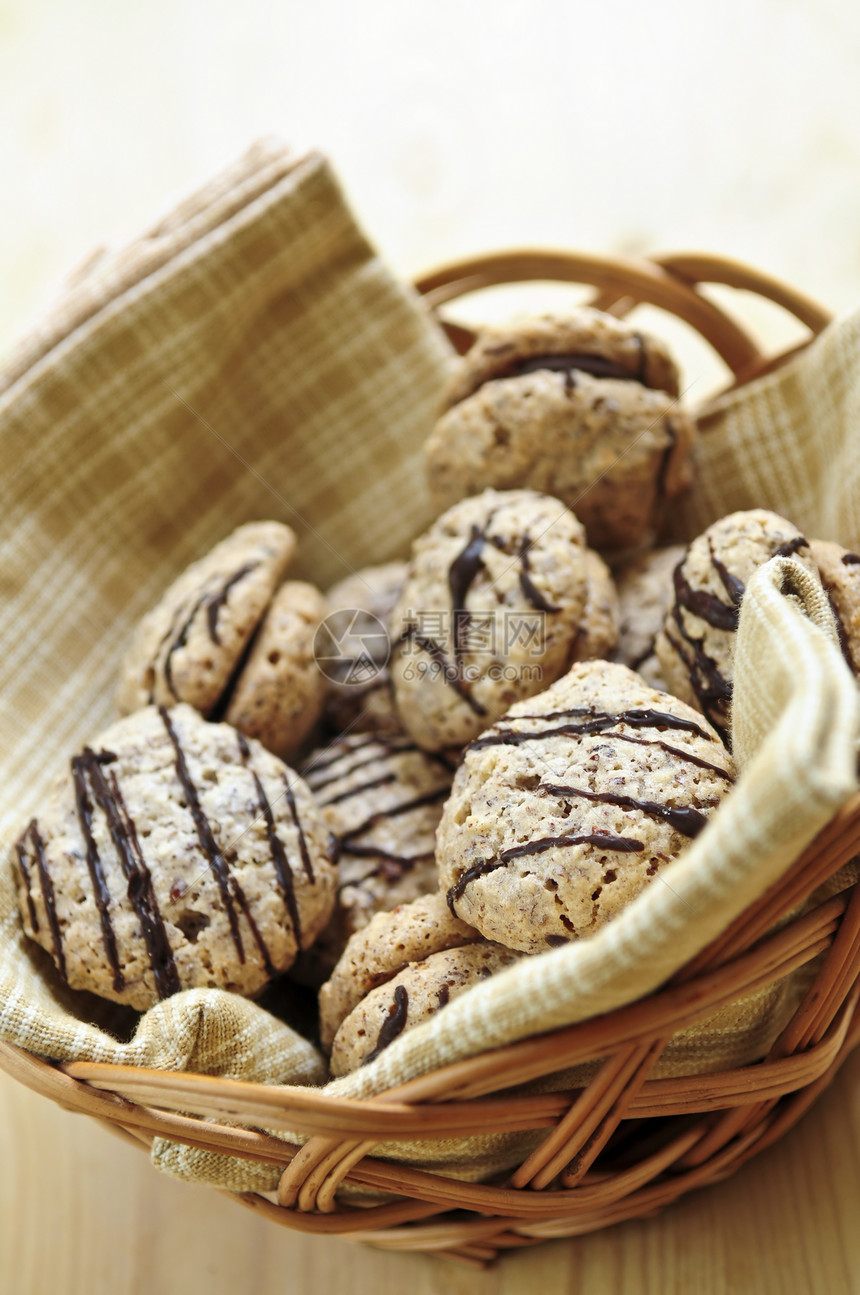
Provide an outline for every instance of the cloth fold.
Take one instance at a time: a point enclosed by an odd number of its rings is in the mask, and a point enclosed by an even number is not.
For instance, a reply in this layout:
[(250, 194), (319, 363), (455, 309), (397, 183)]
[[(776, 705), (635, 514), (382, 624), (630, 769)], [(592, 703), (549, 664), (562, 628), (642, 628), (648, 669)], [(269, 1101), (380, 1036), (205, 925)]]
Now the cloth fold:
[[(355, 567), (399, 555), (431, 519), (418, 459), (451, 361), (448, 344), (413, 292), (392, 277), (356, 226), (325, 159), (315, 152), (299, 158), (271, 142), (258, 147), (122, 254), (98, 256), (20, 349), (0, 380), (0, 671), (0, 722), (6, 743), (0, 826), (6, 844), (34, 810), (69, 753), (111, 721), (114, 674), (132, 625), (179, 569), (236, 525), (253, 517), (278, 516), (300, 531), (301, 572), (323, 586)], [(856, 788), (858, 692), (839, 651), (825, 594), (792, 559), (775, 559), (753, 575), (743, 601), (737, 640), (733, 735), (741, 778), (699, 838), (627, 910), (592, 938), (519, 962), (392, 1043), (375, 1062), (327, 1086), (330, 1094), (363, 1098), (458, 1059), (618, 1008), (663, 983), (782, 873)], [(860, 312), (839, 321), (786, 367), (720, 399), (704, 416), (696, 485), (672, 521), (680, 538), (690, 538), (715, 518), (740, 507), (771, 506), (819, 537), (860, 545), (860, 452), (854, 431), (860, 415)], [(325, 1083), (325, 1064), (316, 1049), (263, 1007), (217, 990), (186, 991), (135, 1019), (60, 985), (47, 956), (26, 941), (19, 922), (7, 851), (0, 872), (0, 1037), (51, 1059), (95, 1059), (299, 1086)], [(744, 1064), (764, 1054), (795, 1006), (804, 981), (796, 974), (677, 1034), (657, 1073), (688, 1073)], [(508, 1168), (527, 1150), (528, 1135), (382, 1145), (377, 1153), (474, 1179)], [(241, 1191), (275, 1187), (279, 1170), (156, 1140), (154, 1163), (178, 1177)]]

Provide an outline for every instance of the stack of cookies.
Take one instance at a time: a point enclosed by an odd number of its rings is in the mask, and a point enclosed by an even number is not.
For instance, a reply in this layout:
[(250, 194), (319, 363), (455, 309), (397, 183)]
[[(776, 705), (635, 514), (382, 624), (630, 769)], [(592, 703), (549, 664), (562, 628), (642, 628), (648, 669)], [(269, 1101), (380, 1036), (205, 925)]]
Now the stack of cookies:
[(680, 403), (678, 370), (663, 344), (607, 314), (584, 310), (483, 331), (452, 376), (442, 414), (426, 445), (426, 474), (441, 514), (404, 560), (350, 572), (327, 593), (288, 577), (297, 539), (288, 526), (265, 520), (243, 525), (180, 575), (139, 625), (120, 669), (118, 721), (73, 757), (41, 813), (23, 828), (14, 849), (22, 922), (67, 984), (143, 1010), (171, 994), (203, 986), (256, 997), (276, 977), (319, 991), (320, 1039), (336, 1076), (373, 1060), (388, 1044), (490, 975), (596, 932), (654, 881), (705, 827), (732, 786), (731, 719), (734, 637), (745, 587), (755, 567), (774, 558), (791, 559), (823, 581), (847, 666), (860, 673), (860, 558), (832, 541), (809, 540), (788, 520), (760, 508), (722, 518), (686, 547), (655, 547), (672, 501), (692, 480), (695, 426)]

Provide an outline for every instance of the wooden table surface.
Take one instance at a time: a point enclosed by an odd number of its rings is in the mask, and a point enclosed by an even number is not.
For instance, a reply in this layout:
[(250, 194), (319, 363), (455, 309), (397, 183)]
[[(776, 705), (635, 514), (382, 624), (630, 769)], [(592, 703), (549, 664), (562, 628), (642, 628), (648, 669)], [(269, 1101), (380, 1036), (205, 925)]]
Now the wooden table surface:
[(736, 1178), (693, 1194), (657, 1218), (618, 1226), (602, 1233), (510, 1254), (484, 1272), (422, 1255), (392, 1254), (332, 1239), (299, 1235), (260, 1219), (214, 1191), (175, 1182), (153, 1170), (147, 1158), (86, 1117), (66, 1112), (0, 1075), (0, 1292), (4, 1295), (245, 1295), (290, 1295), (313, 1291), (341, 1295), (410, 1291), (410, 1295), (551, 1295), (646, 1295), (856, 1295), (860, 1290), (860, 1055), (848, 1061), (830, 1090), (784, 1141), (744, 1167)]

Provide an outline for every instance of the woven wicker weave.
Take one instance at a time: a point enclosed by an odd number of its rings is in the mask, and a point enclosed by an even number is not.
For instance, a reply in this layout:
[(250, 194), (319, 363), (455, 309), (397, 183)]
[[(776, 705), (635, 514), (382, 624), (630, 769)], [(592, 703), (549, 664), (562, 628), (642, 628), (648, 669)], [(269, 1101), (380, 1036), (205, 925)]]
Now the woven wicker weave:
[[(194, 1147), (284, 1166), (277, 1204), (254, 1193), (235, 1194), (237, 1201), (292, 1229), (339, 1235), (396, 1250), (436, 1251), (482, 1265), (502, 1250), (594, 1230), (624, 1219), (651, 1214), (692, 1188), (726, 1177), (788, 1130), (827, 1085), (860, 1034), (860, 1018), (854, 1019), (860, 984), (860, 887), (851, 884), (785, 924), (783, 920), (860, 851), (860, 795), (838, 814), (791, 869), (707, 949), (660, 990), (614, 1013), (448, 1066), (366, 1102), (338, 1099), (316, 1092), (88, 1062), (56, 1066), (8, 1045), (0, 1045), (0, 1066), (25, 1085), (70, 1109), (95, 1116), (140, 1147), (160, 1135)], [(676, 255), (636, 261), (565, 253), (513, 252), (464, 261), (424, 277), (417, 286), (435, 310), (467, 291), (522, 280), (564, 280), (596, 287), (595, 304), (618, 315), (645, 301), (682, 317), (712, 345), (741, 384), (784, 361), (787, 354), (768, 361), (750, 335), (698, 290), (702, 281), (749, 290), (784, 306), (816, 336), (830, 320), (827, 312), (797, 292), (751, 269), (710, 255)], [(824, 954), (810, 988), (762, 1062), (716, 1073), (655, 1079), (650, 1076), (672, 1034)], [(378, 1142), (543, 1129), (548, 1135), (502, 1185), (472, 1184), (372, 1157)], [(594, 1078), (581, 1090), (524, 1095), (497, 1094), (582, 1062), (600, 1059)], [(362, 1209), (346, 1204), (335, 1195), (343, 1180), (394, 1196), (394, 1202)], [(300, 1149), (255, 1129), (292, 1130), (311, 1139)], [(463, 351), (472, 339), (467, 328), (445, 323), (450, 338)]]

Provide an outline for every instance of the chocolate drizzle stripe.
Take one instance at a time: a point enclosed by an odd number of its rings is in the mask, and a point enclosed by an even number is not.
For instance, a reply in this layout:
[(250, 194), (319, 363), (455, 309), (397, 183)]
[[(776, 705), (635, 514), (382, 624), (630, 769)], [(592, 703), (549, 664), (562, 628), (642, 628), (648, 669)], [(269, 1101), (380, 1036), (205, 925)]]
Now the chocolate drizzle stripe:
[(41, 894), (44, 905), (52, 943), (52, 955), (59, 972), (63, 979), (68, 979), (62, 937), (56, 905), (56, 899), (52, 879), (48, 870), (43, 841), (38, 829), (37, 820), (33, 818), (21, 839), (22, 844), (29, 837), (32, 843), (36, 861)]
[(485, 707), (474, 698), (459, 677), (457, 667), (449, 662), (443, 648), (432, 640), (416, 634), (413, 627), (408, 627), (402, 638), (403, 642), (412, 641), (434, 661), (440, 668), (443, 679), (461, 698), (476, 715), (483, 717), (487, 712)]
[(259, 562), (252, 562), (244, 565), (225, 582), (217, 593), (208, 595), (205, 601), (207, 615), (209, 635), (213, 643), (220, 646), (220, 639), (218, 633), (218, 620), (221, 608), (226, 602), (232, 589), (259, 566)]
[[(245, 762), (253, 780), (259, 808), (264, 820), (269, 849), (278, 884), (284, 899), (296, 941), (297, 949), (301, 949), (301, 926), (295, 892), (293, 873), (287, 858), (283, 843), (277, 833), (271, 806), (261, 781), (256, 771), (248, 765), (245, 757)], [(244, 909), (250, 922), (250, 915), (245, 904)], [(236, 884), (235, 877), (231, 877), (231, 881)]]
[(450, 789), (447, 784), (431, 791), (375, 812), (358, 825), (342, 834), (341, 839), (342, 844), (351, 841), (356, 837), (362, 835), (382, 820), (401, 816), (414, 810), (447, 799)]
[(186, 645), (191, 626), (199, 610), (206, 603), (205, 594), (195, 601), (176, 635), (171, 641), (166, 653), (162, 667), (165, 681), (173, 697), (178, 697), (174, 683), (172, 671), (173, 657), (176, 652)]
[(413, 856), (398, 855), (387, 851), (374, 844), (360, 844), (350, 839), (343, 841), (341, 851), (343, 855), (359, 858), (377, 858), (405, 868), (410, 868), (416, 863), (423, 859), (432, 857), (432, 854), (420, 854)]
[(709, 536), (708, 542), (711, 562), (718, 575), (723, 586), (731, 601), (733, 607), (739, 609), (745, 590), (745, 584), (740, 578), (730, 571), (722, 561), (716, 555), (712, 541)]
[(606, 833), (578, 834), (542, 838), (503, 850), (496, 859), (482, 860), (468, 868), (448, 890), (446, 896), (449, 909), (454, 916), (458, 916), (454, 905), (463, 895), (468, 885), (478, 879), (504, 867), (514, 859), (536, 855), (553, 848), (568, 848), (586, 844), (595, 845), (610, 852), (637, 853), (644, 851), (644, 844), (636, 839), (616, 836)]
[(201, 851), (213, 871), (228, 918), (231, 934), (240, 962), (244, 963), (245, 957), (233, 896), (229, 887), (229, 868), (217, 845), (209, 822), (201, 806), (197, 789), (190, 775), (182, 746), (165, 706), (159, 706), (159, 713), (174, 750), (176, 773), (186, 795), (196, 831)]
[[(584, 735), (589, 736), (601, 735), (616, 741), (621, 741), (644, 746), (655, 746), (680, 759), (712, 772), (730, 782), (734, 781), (733, 776), (726, 770), (688, 751), (657, 739), (644, 739), (612, 729), (599, 728)], [(489, 733), (478, 739), (465, 748), (465, 752), (493, 745), (519, 745), (531, 740), (547, 740), (560, 735), (580, 735), (577, 726), (570, 725), (527, 733), (516, 730), (503, 730), (495, 734)], [(546, 718), (542, 716), (519, 716), (518, 719), (531, 718)]]
[(692, 655), (688, 654), (684, 646), (670, 634), (667, 626), (664, 632), (667, 640), (686, 667), (691, 685), (706, 717), (729, 749), (728, 718), (733, 689), (731, 684), (722, 674), (713, 658), (705, 652), (702, 639), (696, 639), (686, 630), (677, 607), (673, 611), (673, 619), (684, 643), (691, 649)]
[[(270, 953), (251, 911), (247, 898), (242, 887), (234, 875), (230, 874), (229, 881), (233, 895), (241, 910), (247, 922), (253, 938), (258, 948), (266, 971), (269, 976), (274, 976), (277, 972), (272, 963)], [(299, 934), (294, 926), (297, 942), (297, 949), (301, 948)]]
[(404, 985), (397, 985), (394, 991), (394, 1000), (380, 1030), (375, 1047), (363, 1060), (362, 1065), (368, 1064), (377, 1058), (380, 1054), (405, 1028), (408, 1012), (408, 993)]
[(340, 883), (336, 889), (339, 895), (344, 891), (352, 888), (359, 889), (375, 878), (380, 877), (392, 884), (399, 880), (419, 863), (434, 860), (434, 851), (417, 854), (413, 856), (398, 856), (371, 846), (357, 846), (343, 850), (346, 855), (376, 860), (377, 866), (370, 868), (360, 876)]
[(252, 631), (235, 661), (231, 670), (217, 699), (206, 715), (211, 722), (221, 722), (224, 718), (231, 702), (236, 688), (255, 646), (263, 626), (262, 617)]
[(707, 824), (707, 817), (693, 807), (673, 807), (664, 805), (658, 802), (642, 800), (612, 792), (597, 792), (565, 785), (541, 784), (538, 790), (552, 796), (564, 798), (579, 798), (643, 813), (647, 816), (663, 821), (679, 833), (690, 838), (695, 838)]
[(738, 604), (733, 601), (731, 605), (725, 604), (721, 599), (707, 591), (694, 589), (687, 580), (683, 572), (684, 560), (674, 568), (673, 577), (675, 596), (675, 603), (673, 611), (677, 622), (681, 607), (714, 628), (728, 632), (733, 632), (737, 629), (738, 619)]
[[(39, 930), (38, 917), (32, 894), (30, 874), (24, 845), (26, 834), (23, 834), (16, 842), (15, 846), (20, 874), (25, 888), (28, 913), (31, 928), (35, 935)], [(30, 826), (36, 823), (34, 819)]]
[(300, 854), (305, 872), (311, 884), (315, 884), (315, 876), (303, 827), (299, 816), (293, 791), (286, 773), (282, 773), (285, 794), (297, 832), (298, 837)]
[(505, 861), (501, 859), (492, 859), (490, 860), (481, 860), (468, 868), (448, 890), (446, 896), (448, 906), (453, 916), (457, 917), (458, 915), (454, 906), (456, 901), (462, 897), (468, 885), (479, 878), (505, 866)]
[(665, 495), (670, 465), (677, 445), (677, 432), (671, 419), (667, 417), (664, 421), (664, 426), (667, 436), (667, 443), (661, 455), (656, 476), (656, 489), (658, 497), (662, 499)]
[(656, 746), (675, 757), (713, 773), (730, 783), (734, 782), (734, 776), (723, 768), (689, 752), (660, 740), (638, 738), (632, 735), (612, 732), (606, 734), (614, 740), (645, 746)]
[(462, 654), (461, 639), (463, 630), (468, 622), (469, 615), (465, 607), (465, 601), (472, 585), (483, 564), (481, 556), (487, 539), (487, 530), (493, 515), (492, 511), (485, 520), (483, 528), (472, 525), (470, 538), (465, 547), (450, 565), (448, 573), (448, 582), (453, 614), (453, 651), (455, 662), (460, 661)]
[(316, 773), (334, 766), (351, 755), (372, 745), (379, 745), (385, 751), (387, 744), (386, 739), (375, 733), (370, 733), (358, 739), (350, 739), (343, 749), (337, 749), (324, 756), (312, 759), (303, 771), (304, 778), (310, 783)]
[(85, 846), (87, 867), (92, 886), (94, 899), (99, 915), (104, 949), (113, 974), (113, 989), (120, 993), (126, 985), (119, 960), (115, 933), (110, 916), (111, 899), (92, 828), (92, 803), (89, 796), (87, 784), (88, 763), (87, 756), (93, 754), (86, 749), (83, 755), (72, 757), (71, 764), (77, 815)]
[(636, 839), (599, 832), (540, 838), (518, 846), (508, 848), (500, 853), (499, 858), (503, 865), (517, 858), (533, 856), (554, 848), (569, 848), (581, 845), (596, 845), (608, 851), (625, 853), (642, 852), (645, 848), (644, 843)]
[[(500, 364), (475, 387), (465, 393), (459, 400), (467, 399), (488, 382), (547, 371), (562, 373), (565, 377), (565, 388), (569, 391), (575, 387), (575, 373), (584, 373), (596, 378), (636, 382), (645, 386), (645, 353), (643, 348), (639, 351), (635, 372), (623, 364), (598, 353), (576, 352), (548, 353), (522, 357), (513, 356), (506, 364)], [(498, 354), (507, 353), (506, 349)]]
[(531, 577), (528, 553), (532, 543), (531, 537), (525, 535), (522, 539), (519, 551), (520, 565), (519, 580), (522, 591), (529, 603), (537, 610), (547, 613), (554, 613), (560, 611), (560, 607), (550, 603), (535, 585)]
[(389, 758), (394, 754), (413, 752), (418, 750), (417, 746), (409, 741), (398, 747), (391, 747), (376, 754), (368, 755), (352, 764), (346, 769), (340, 772), (332, 773), (317, 781), (314, 776), (315, 769), (308, 770), (305, 775), (306, 780), (315, 794), (326, 787), (336, 783), (349, 776), (356, 771)]
[(127, 895), (140, 925), (141, 934), (146, 947), (159, 999), (163, 999), (180, 990), (181, 986), (171, 946), (153, 888), (151, 875), (143, 857), (135, 825), (123, 797), (114, 770), (110, 774), (110, 782), (106, 778), (97, 757), (87, 747), (81, 758), (95, 799), (105, 816), (118, 859), (127, 883)]
[(791, 539), (780, 545), (774, 552), (774, 556), (788, 557), (798, 553), (801, 549), (808, 548), (808, 540), (802, 535)]
[[(602, 733), (621, 723), (634, 728), (670, 729), (689, 732), (709, 740), (714, 740), (695, 722), (663, 712), (647, 709), (633, 708), (616, 714), (605, 712), (584, 712), (588, 717), (581, 723), (560, 724), (554, 727), (527, 732), (521, 730), (503, 729), (487, 733), (476, 739), (468, 746), (466, 750), (478, 750), (497, 745), (518, 745), (531, 740), (545, 740), (560, 736), (582, 736)], [(515, 716), (517, 720), (541, 720), (557, 718), (580, 712), (570, 711), (551, 712), (544, 716), (537, 715)]]
[(390, 771), (382, 775), (349, 788), (327, 798), (319, 800), (318, 803), (321, 808), (328, 807), (382, 786), (389, 785), (396, 781), (396, 772)]

